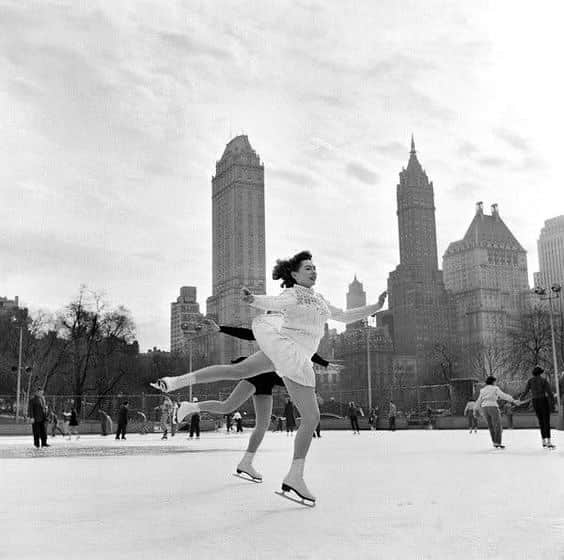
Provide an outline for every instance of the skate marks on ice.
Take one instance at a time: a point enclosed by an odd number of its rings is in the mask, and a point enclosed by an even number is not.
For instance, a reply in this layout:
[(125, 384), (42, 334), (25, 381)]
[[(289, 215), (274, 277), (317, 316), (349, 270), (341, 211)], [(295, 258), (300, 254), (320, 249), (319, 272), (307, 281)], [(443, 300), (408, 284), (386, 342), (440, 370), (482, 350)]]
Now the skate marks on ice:
[(233, 449), (206, 448), (201, 448), (175, 447), (163, 445), (145, 446), (125, 446), (121, 447), (115, 446), (76, 446), (70, 442), (65, 446), (56, 446), (52, 444), (48, 449), (36, 449), (32, 447), (26, 447), (0, 448), (0, 459), (26, 459), (72, 457), (138, 456), (182, 454), (205, 453), (203, 454), (233, 452)]

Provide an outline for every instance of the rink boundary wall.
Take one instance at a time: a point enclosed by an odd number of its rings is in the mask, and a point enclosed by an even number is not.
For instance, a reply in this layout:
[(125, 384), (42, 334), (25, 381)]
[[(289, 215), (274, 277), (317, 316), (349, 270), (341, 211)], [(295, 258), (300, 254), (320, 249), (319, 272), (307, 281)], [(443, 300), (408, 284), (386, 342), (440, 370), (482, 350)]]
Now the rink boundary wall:
[[(433, 418), (433, 429), (451, 430), (462, 429), (468, 429), (468, 421), (466, 417), (460, 416), (446, 416)], [(19, 436), (32, 434), (31, 423), (0, 423), (0, 436)], [(513, 416), (513, 429), (538, 429), (538, 422), (535, 414), (519, 414)], [(329, 431), (334, 430), (351, 430), (350, 423), (347, 417), (340, 419), (321, 419), (321, 429)], [(101, 434), (101, 422), (81, 422), (80, 427), (80, 434)], [(396, 422), (396, 430), (406, 430), (429, 429), (429, 425), (408, 425), (405, 417), (397, 417)], [(388, 418), (381, 418), (379, 422), (378, 431), (388, 431)], [(559, 417), (555, 414), (551, 414), (551, 429), (557, 429)], [(364, 417), (359, 419), (361, 430), (369, 430), (368, 420)], [(478, 424), (481, 429), (487, 429), (486, 421), (480, 416)], [(507, 417), (503, 416), (502, 420), (503, 428), (508, 430)], [(150, 433), (158, 433), (159, 427), (151, 425)], [(138, 433), (135, 429), (131, 429), (129, 433)], [(244, 431), (249, 431), (248, 426)]]

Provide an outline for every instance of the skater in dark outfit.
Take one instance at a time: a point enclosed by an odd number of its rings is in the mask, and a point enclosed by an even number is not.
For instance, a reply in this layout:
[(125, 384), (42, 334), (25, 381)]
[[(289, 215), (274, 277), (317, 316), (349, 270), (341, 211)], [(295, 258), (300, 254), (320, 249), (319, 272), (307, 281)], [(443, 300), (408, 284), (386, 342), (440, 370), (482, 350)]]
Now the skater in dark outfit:
[[(199, 411), (192, 413), (190, 420), (190, 427), (189, 438), (193, 438), (196, 434), (196, 439), (200, 439), (200, 415)], [(197, 397), (193, 397), (193, 404), (197, 405), (198, 401)], [(179, 408), (180, 411), (180, 405)]]
[(496, 378), (490, 375), (486, 380), (486, 385), (481, 389), (475, 405), (474, 414), (482, 413), (486, 420), (494, 448), (504, 449), (505, 447), (502, 443), (502, 430), (501, 416), (498, 404), (498, 400), (505, 400), (517, 405), (521, 403), (511, 396), (505, 393), (495, 385)]
[(28, 417), (32, 423), (32, 428), (34, 444), (35, 448), (50, 446), (47, 442), (47, 431), (46, 427), (47, 417), (47, 407), (44, 395), (44, 392), (42, 388), (37, 388), (34, 395), (30, 400), (28, 406)]
[[(235, 470), (239, 474), (245, 474), (255, 481), (262, 481), (262, 476), (253, 466), (253, 461), (257, 450), (262, 442), (271, 420), (273, 400), (272, 393), (275, 386), (284, 387), (284, 380), (274, 372), (269, 372), (241, 380), (225, 401), (205, 401), (198, 403), (181, 402), (178, 411), (178, 419), (180, 423), (189, 414), (202, 411), (218, 414), (225, 414), (239, 408), (248, 398), (252, 397), (255, 414), (255, 426), (250, 438), (244, 456)], [(214, 329), (227, 335), (246, 340), (254, 340), (254, 336), (250, 328), (219, 326), (212, 321), (208, 321)], [(314, 353), (311, 360), (326, 368), (330, 363)], [(282, 431), (282, 420), (279, 416), (277, 431)], [(239, 357), (231, 362), (236, 363), (243, 361), (245, 357)]]
[(286, 397), (286, 402), (284, 408), (284, 416), (286, 419), (286, 431), (287, 435), (293, 434), (293, 432), (296, 426), (296, 422), (294, 412), (294, 405), (289, 397)]
[(354, 402), (350, 402), (349, 405), (347, 414), (349, 418), (353, 432), (353, 434), (360, 434), (360, 429), (358, 419), (359, 410), (356, 406)]
[(117, 431), (115, 437), (116, 440), (120, 439), (120, 435), (122, 440), (126, 439), (126, 434), (128, 421), (129, 403), (128, 401), (124, 401), (120, 407), (118, 414), (118, 422)]
[(519, 400), (522, 400), (527, 394), (531, 393), (533, 407), (539, 423), (543, 447), (551, 449), (555, 447), (551, 442), (550, 419), (550, 413), (553, 403), (553, 397), (551, 387), (545, 378), (541, 374), (545, 371), (540, 366), (536, 366), (532, 371), (532, 375), (527, 382), (525, 389), (519, 396)]

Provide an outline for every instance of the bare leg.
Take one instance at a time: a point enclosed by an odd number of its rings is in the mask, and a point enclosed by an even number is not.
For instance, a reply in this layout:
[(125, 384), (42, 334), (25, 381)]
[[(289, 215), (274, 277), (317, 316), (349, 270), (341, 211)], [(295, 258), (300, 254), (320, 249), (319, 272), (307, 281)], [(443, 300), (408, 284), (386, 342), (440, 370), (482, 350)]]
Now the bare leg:
[(256, 418), (255, 423), (255, 427), (250, 437), (247, 449), (247, 452), (255, 453), (260, 445), (270, 424), (273, 404), (273, 399), (271, 395), (254, 395), (253, 400)]
[(166, 392), (174, 391), (189, 385), (193, 385), (201, 383), (209, 383), (222, 380), (237, 380), (273, 371), (274, 367), (271, 361), (262, 351), (258, 351), (244, 360), (236, 364), (218, 365), (209, 366), (195, 371), (191, 373), (173, 377), (165, 377), (161, 379), (166, 385)]
[(305, 484), (303, 477), (305, 462), (305, 458), (308, 452), (312, 439), (314, 431), (320, 419), (318, 404), (313, 387), (304, 386), (284, 377), (284, 382), (290, 396), (301, 415), (301, 421), (294, 442), (294, 452), (292, 464), (290, 470), (284, 479), (282, 487), (283, 491), (289, 489), (293, 490), (301, 497), (311, 501), (315, 502), (315, 496), (313, 496)]
[(262, 480), (262, 475), (253, 468), (253, 462), (255, 454), (262, 441), (270, 423), (273, 399), (271, 395), (254, 395), (253, 400), (256, 415), (255, 426), (248, 443), (247, 450), (238, 465), (236, 469), (238, 473), (244, 473), (257, 482)]
[(215, 400), (205, 401), (198, 403), (199, 410), (215, 414), (224, 415), (233, 412), (243, 404), (247, 399), (253, 395), (256, 387), (247, 381), (241, 380), (229, 396), (225, 401), (219, 401)]

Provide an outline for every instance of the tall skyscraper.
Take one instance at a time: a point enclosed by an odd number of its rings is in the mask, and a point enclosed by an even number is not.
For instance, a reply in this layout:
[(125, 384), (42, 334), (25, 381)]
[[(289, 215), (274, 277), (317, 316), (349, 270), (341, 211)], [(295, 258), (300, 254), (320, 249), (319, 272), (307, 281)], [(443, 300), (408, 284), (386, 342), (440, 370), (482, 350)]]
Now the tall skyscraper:
[[(245, 134), (234, 138), (227, 145), (221, 158), (216, 164), (216, 173), (212, 180), (212, 296), (207, 299), (207, 313), (220, 324), (249, 327), (256, 312), (249, 306), (241, 302), (240, 288), (246, 286), (255, 293), (264, 295), (266, 286), (265, 271), (265, 215), (264, 192), (264, 167)], [(227, 361), (242, 352), (248, 353), (251, 349), (250, 344), (221, 336), (219, 361)]]
[(408, 166), (399, 173), (400, 181), (397, 187), (397, 208), (400, 254), (400, 263), (388, 278), (389, 308), (392, 317), (391, 326), (393, 335), (395, 358), (413, 364), (411, 379), (403, 379), (404, 383), (416, 383), (433, 375), (430, 357), (434, 344), (445, 342), (449, 337), (449, 303), (442, 277), (442, 273), (438, 268), (434, 197), (433, 187), (417, 158), (413, 136)]
[(564, 287), (564, 214), (550, 219), (546, 220), (542, 229), (537, 243), (539, 260), (539, 272), (536, 276), (536, 283), (545, 288), (549, 288), (556, 283)]
[[(500, 216), (497, 204), (491, 205), (491, 215), (484, 215), (482, 201), (476, 204), (476, 212), (462, 240), (450, 243), (443, 257), (443, 265), (445, 286), (452, 296), (455, 309), (457, 339), (462, 343), (462, 355), (476, 361), (476, 357), (482, 355), (485, 361), (501, 361), (501, 355), (496, 360), (511, 327), (517, 324), (529, 295), (526, 252), (513, 235)], [(463, 365), (469, 374), (473, 364), (469, 363)]]
[(196, 327), (201, 323), (203, 318), (197, 300), (197, 288), (192, 286), (185, 286), (180, 288), (180, 294), (176, 301), (171, 303), (170, 349), (172, 353), (186, 351), (186, 344), (187, 336), (190, 336), (189, 332), (185, 331), (180, 327), (185, 323), (191, 326), (191, 331), (195, 331)]
[[(361, 282), (359, 282), (355, 274), (353, 281), (349, 286), (349, 289), (346, 296), (346, 305), (348, 309), (365, 306), (366, 304), (366, 295)], [(347, 325), (346, 328), (348, 330), (362, 327), (364, 321), (359, 321)]]

